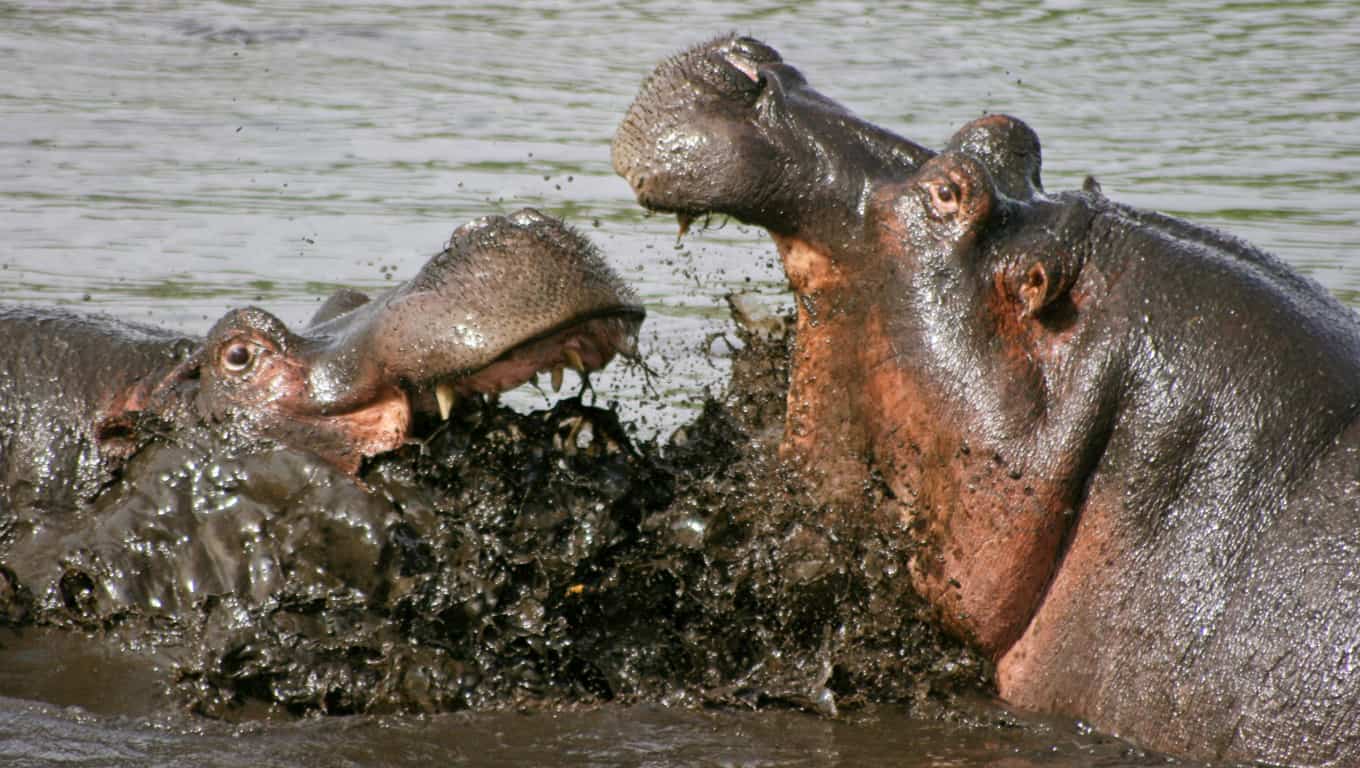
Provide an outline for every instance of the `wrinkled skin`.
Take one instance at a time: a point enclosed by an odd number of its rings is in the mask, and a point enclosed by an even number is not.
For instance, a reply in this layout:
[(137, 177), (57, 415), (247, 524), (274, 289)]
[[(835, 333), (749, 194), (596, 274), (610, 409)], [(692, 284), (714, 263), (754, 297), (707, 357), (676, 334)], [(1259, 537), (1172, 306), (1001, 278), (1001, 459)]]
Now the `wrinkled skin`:
[[(664, 63), (644, 85), (614, 144), (614, 163), (647, 207), (693, 216), (716, 211), (767, 227), (779, 247), (798, 305), (798, 345), (793, 358), (784, 451), (820, 478), (825, 496), (850, 498), (875, 485), (920, 540), (911, 571), (917, 590), (937, 607), (940, 621), (996, 659), (999, 695), (1022, 708), (1070, 714), (1149, 747), (1192, 757), (1315, 765), (1360, 763), (1360, 667), (1352, 660), (1360, 619), (1360, 425), (1360, 325), (1351, 311), (1281, 262), (1230, 236), (1109, 201), (1091, 183), (1083, 193), (1043, 194), (1037, 137), (1020, 121), (996, 115), (966, 125), (937, 157), (905, 158), (889, 136), (880, 154), (857, 149), (869, 131), (847, 111), (829, 120), (827, 104), (769, 50), (751, 41), (719, 40)], [(783, 199), (775, 205), (710, 193), (771, 172), (777, 168)], [(765, 135), (776, 146), (757, 157), (728, 152), (731, 135)], [(719, 176), (696, 183), (668, 169), (693, 162)], [(751, 85), (727, 88), (741, 74)]]
[(520, 384), (542, 371), (573, 367), (584, 373), (603, 367), (618, 352), (631, 353), (644, 310), (584, 238), (557, 221), (528, 208), (512, 216), (485, 218), (457, 229), (445, 250), (431, 259), (414, 278), (372, 301), (355, 291), (343, 291), (324, 304), (309, 328), (295, 333), (269, 313), (255, 307), (229, 311), (201, 341), (156, 329), (46, 308), (12, 307), (0, 310), (0, 336), (7, 341), (0, 360), (0, 516), (0, 539), (14, 523), (8, 510), (45, 510), (86, 501), (108, 482), (119, 465), (148, 438), (144, 424), (211, 424), (250, 438), (264, 438), (317, 454), (343, 471), (353, 473), (364, 458), (402, 447), (436, 411), (441, 417), (459, 396), (496, 393)]

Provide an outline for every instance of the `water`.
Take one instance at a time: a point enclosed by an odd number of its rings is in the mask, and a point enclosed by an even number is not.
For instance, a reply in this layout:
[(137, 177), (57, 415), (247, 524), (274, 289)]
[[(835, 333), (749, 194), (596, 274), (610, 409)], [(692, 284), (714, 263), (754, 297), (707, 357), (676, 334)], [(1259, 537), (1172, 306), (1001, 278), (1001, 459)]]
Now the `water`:
[[(228, 308), (257, 303), (297, 324), (338, 284), (376, 290), (413, 272), (463, 221), (532, 204), (585, 230), (642, 294), (651, 314), (642, 340), (649, 365), (664, 374), (654, 393), (627, 370), (599, 377), (597, 386), (654, 435), (687, 420), (705, 387), (719, 386), (727, 372), (719, 343), (707, 354), (702, 341), (726, 326), (722, 295), (734, 289), (757, 290), (772, 304), (787, 301), (781, 273), (764, 234), (735, 224), (675, 242), (675, 221), (644, 215), (609, 165), (609, 138), (641, 79), (658, 61), (688, 45), (734, 30), (771, 42), (820, 89), (870, 119), (932, 146), (984, 110), (1024, 117), (1044, 139), (1047, 188), (1068, 189), (1094, 173), (1110, 197), (1223, 227), (1285, 258), (1357, 307), (1360, 301), (1360, 13), (1348, 2), (1121, 4), (944, 2), (890, 10), (860, 2), (731, 3), (691, 0), (681, 3), (154, 3), (0, 6), (0, 301), (68, 304), (201, 333)], [(1073, 753), (1064, 731), (1029, 725), (1019, 747), (1008, 731), (915, 723), (885, 712), (875, 722), (831, 723), (793, 714), (703, 714), (651, 709), (525, 717), (503, 714), (250, 726), (245, 732), (184, 719), (117, 718), (0, 699), (0, 745), (27, 764), (375, 764), (474, 763), (830, 765), (843, 762), (977, 765), (1010, 758), (1022, 764), (1142, 764), (1118, 751)], [(525, 406), (544, 402), (528, 390), (515, 398)]]
[(135, 765), (150, 768), (211, 768), (246, 765), (264, 768), (345, 768), (365, 766), (669, 766), (674, 765), (761, 766), (919, 765), (932, 766), (994, 765), (1009, 768), (1061, 765), (1084, 766), (1166, 765), (1168, 761), (1142, 756), (1108, 739), (1093, 738), (1063, 724), (1038, 723), (1019, 728), (958, 725), (893, 717), (893, 712), (847, 721), (816, 720), (796, 713), (698, 712), (671, 710), (654, 706), (530, 715), (511, 712), (442, 715), (419, 718), (339, 718), (274, 725), (225, 726), (219, 723), (98, 718), (78, 712), (0, 698), (0, 746), (12, 766), (81, 766)]

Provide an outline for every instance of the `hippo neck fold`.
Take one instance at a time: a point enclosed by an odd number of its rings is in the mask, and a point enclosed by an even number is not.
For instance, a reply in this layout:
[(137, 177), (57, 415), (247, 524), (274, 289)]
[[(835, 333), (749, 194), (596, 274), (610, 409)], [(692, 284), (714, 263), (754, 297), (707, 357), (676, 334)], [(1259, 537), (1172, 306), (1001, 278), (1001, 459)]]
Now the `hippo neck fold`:
[(828, 498), (857, 499), (869, 477), (869, 449), (867, 432), (860, 408), (861, 391), (857, 384), (861, 350), (853, 341), (862, 322), (860, 304), (845, 288), (845, 276), (821, 247), (800, 238), (774, 236), (796, 294), (797, 327), (791, 365), (784, 441), (781, 450), (785, 458), (800, 466)]

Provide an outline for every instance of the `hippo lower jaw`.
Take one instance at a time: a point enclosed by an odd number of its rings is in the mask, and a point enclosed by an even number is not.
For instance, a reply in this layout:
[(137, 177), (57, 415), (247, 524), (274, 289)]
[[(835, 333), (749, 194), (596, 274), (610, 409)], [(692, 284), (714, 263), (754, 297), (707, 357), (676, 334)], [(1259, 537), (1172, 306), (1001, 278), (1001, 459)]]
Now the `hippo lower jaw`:
[(345, 473), (356, 474), (363, 459), (400, 448), (412, 439), (413, 411), (410, 396), (400, 388), (393, 386), (379, 393), (368, 404), (345, 413), (311, 416), (294, 412), (291, 416), (290, 432), (294, 435), (288, 442), (304, 446)]

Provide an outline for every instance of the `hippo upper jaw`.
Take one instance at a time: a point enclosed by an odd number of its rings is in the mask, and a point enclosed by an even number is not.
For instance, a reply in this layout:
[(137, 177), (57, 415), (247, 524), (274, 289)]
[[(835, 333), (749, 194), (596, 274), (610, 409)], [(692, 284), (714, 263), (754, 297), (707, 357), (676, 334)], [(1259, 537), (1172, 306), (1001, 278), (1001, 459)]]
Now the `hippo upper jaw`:
[(546, 371), (558, 386), (567, 367), (584, 376), (607, 365), (616, 355), (636, 358), (637, 333), (646, 313), (634, 294), (606, 264), (596, 249), (576, 231), (530, 208), (510, 216), (484, 218), (457, 229), (446, 249), (428, 262), (418, 275), (387, 294), (313, 328), (311, 333), (326, 340), (327, 353), (309, 372), (308, 390), (319, 405), (331, 411), (347, 409), (394, 381), (411, 393), (417, 411), (437, 411), (445, 419), (456, 398), (476, 393), (493, 395), (533, 379)]
[(433, 385), (441, 418), (447, 418), (449, 408), (459, 399), (473, 394), (494, 395), (538, 378), (540, 373), (548, 373), (555, 392), (559, 389), (566, 369), (571, 369), (583, 376), (603, 368), (618, 355), (631, 360), (637, 359), (637, 331), (646, 313), (638, 306), (622, 306), (579, 318), (525, 340), (502, 354), (489, 364), (460, 376), (447, 378)]
[(871, 179), (903, 177), (934, 153), (861, 119), (809, 86), (798, 70), (782, 61), (777, 51), (751, 38), (727, 37), (691, 49), (661, 64), (645, 82), (618, 130), (611, 149), (614, 168), (631, 185), (640, 204), (649, 209), (679, 214), (682, 232), (692, 218), (710, 213), (726, 214), (786, 236), (822, 242), (842, 237), (847, 221), (860, 218)]

